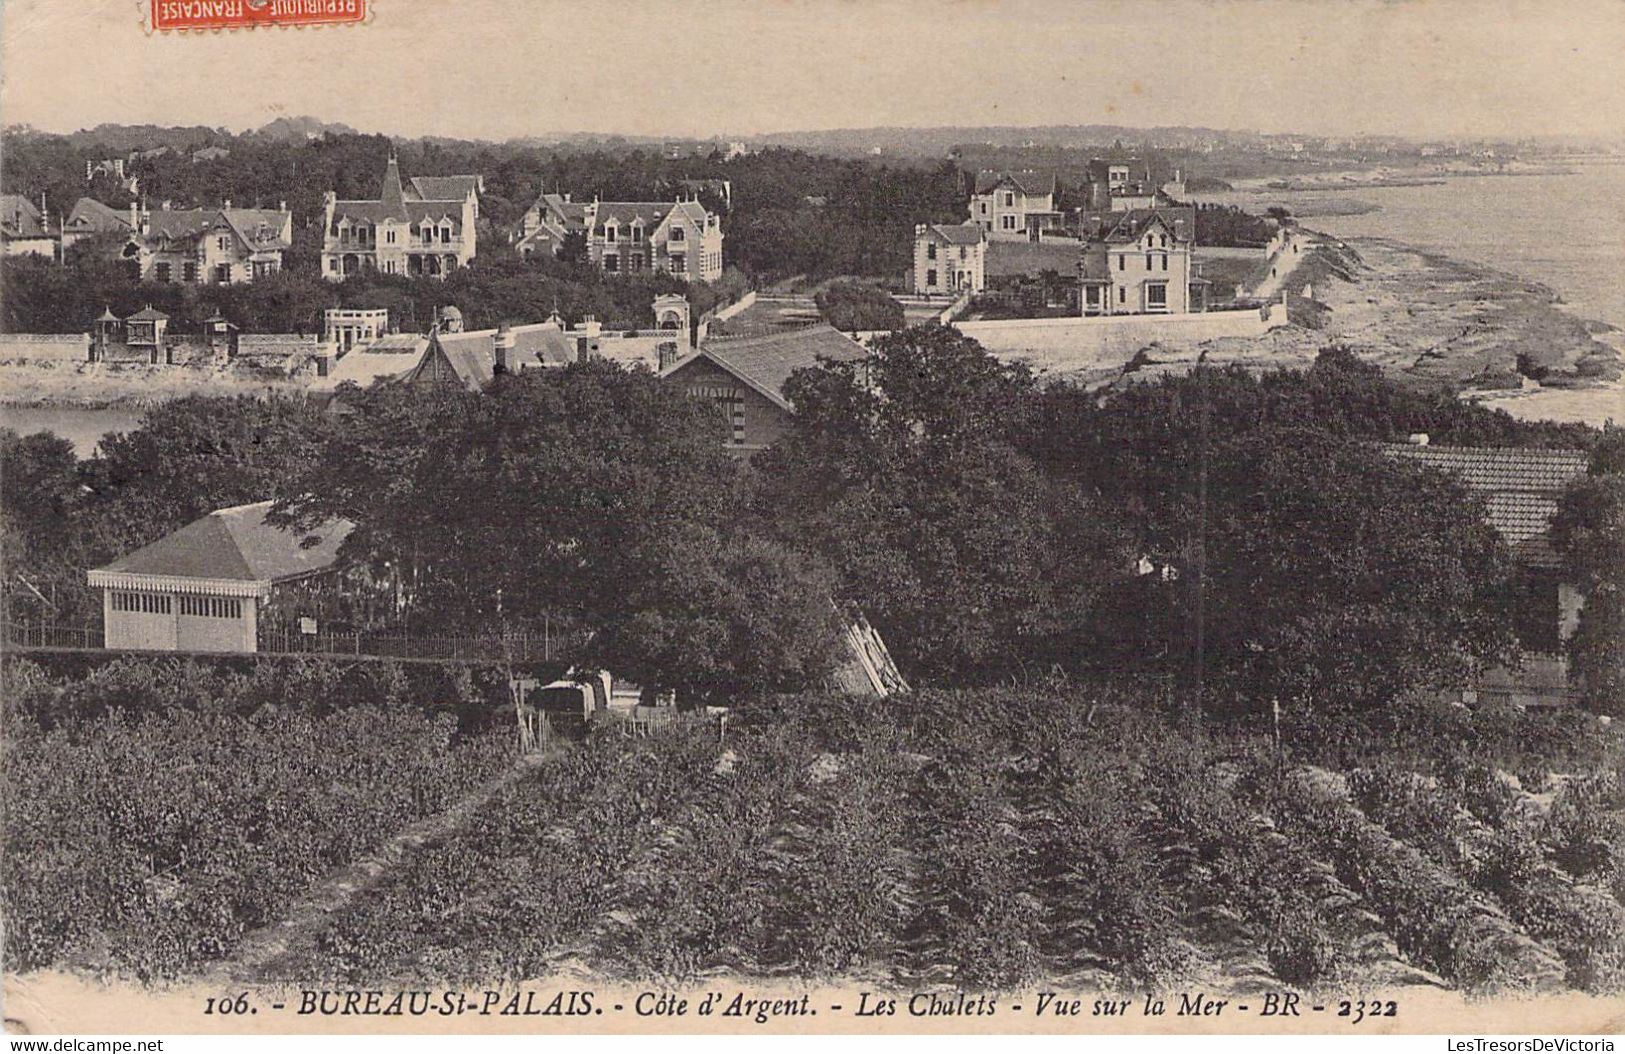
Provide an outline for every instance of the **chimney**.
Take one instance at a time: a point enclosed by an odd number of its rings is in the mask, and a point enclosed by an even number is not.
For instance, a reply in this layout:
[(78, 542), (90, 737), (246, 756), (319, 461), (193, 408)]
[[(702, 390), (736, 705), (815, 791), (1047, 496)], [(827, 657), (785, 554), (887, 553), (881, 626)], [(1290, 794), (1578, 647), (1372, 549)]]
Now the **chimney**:
[(1429, 435), (1426, 433), (1413, 433), (1408, 436), (1408, 441), (1409, 445), (1418, 446), (1427, 446), (1429, 443)]
[(493, 338), (494, 359), (493, 364), (493, 376), (508, 374), (510, 369), (512, 351), (514, 344), (514, 336), (508, 323), (504, 322), (499, 325)]
[(283, 212), (287, 212), (287, 204), (285, 199), (279, 201), (278, 207), (278, 211)]
[(582, 320), (581, 327), (581, 331), (587, 336), (591, 338), (597, 338), (601, 333), (601, 325), (594, 315), (585, 315)]
[[(224, 199), (223, 208), (228, 210), (232, 208), (232, 202), (230, 198)], [(166, 209), (168, 207), (166, 202)]]

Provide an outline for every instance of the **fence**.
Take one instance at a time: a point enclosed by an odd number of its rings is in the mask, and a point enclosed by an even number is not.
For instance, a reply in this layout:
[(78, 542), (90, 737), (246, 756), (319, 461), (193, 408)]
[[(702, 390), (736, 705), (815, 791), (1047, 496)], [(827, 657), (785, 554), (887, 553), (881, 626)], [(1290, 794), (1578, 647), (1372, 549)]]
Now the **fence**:
[[(563, 660), (582, 644), (585, 636), (577, 631), (545, 631), (541, 634), (517, 634), (506, 637), (423, 637), (363, 633), (341, 634), (304, 634), (286, 630), (264, 630), (259, 634), (258, 651), (263, 654), (307, 654), (315, 656), (353, 656), (428, 661), (493, 662), (546, 662)], [(8, 649), (48, 649), (103, 650), (103, 634), (101, 628), (10, 622), (0, 623), (0, 637)]]
[(5, 646), (9, 648), (58, 648), (77, 649), (98, 648), (102, 647), (102, 630), (95, 627), (80, 627), (10, 622), (0, 623), (0, 628)]
[(541, 635), (519, 634), (507, 637), (424, 637), (362, 633), (340, 634), (304, 634), (289, 630), (261, 631), (259, 641), (260, 651), (285, 654), (356, 655), (422, 660), (539, 662), (556, 660), (580, 641), (576, 635), (545, 632)]

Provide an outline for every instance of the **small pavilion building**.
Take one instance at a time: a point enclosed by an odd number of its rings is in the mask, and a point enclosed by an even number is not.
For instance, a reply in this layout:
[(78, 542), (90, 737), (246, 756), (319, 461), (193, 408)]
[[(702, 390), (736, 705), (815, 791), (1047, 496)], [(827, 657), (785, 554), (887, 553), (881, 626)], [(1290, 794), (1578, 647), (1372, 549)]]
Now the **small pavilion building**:
[(313, 616), (311, 583), (334, 573), (338, 549), (354, 525), (340, 520), (311, 533), (275, 528), (264, 521), (272, 503), (267, 501), (218, 510), (104, 566), (88, 571), (88, 584), (103, 591), (104, 646), (110, 649), (251, 653), (257, 651), (260, 627), (273, 613), (279, 621)]

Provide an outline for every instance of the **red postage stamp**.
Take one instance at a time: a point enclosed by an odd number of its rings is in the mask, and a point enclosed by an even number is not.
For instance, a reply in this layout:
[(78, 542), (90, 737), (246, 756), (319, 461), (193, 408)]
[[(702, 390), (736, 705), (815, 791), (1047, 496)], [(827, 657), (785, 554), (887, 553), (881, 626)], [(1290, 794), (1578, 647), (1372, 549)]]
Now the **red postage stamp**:
[(331, 25), (363, 22), (367, 12), (367, 0), (151, 0), (152, 28), (160, 31), (248, 28), (259, 26)]

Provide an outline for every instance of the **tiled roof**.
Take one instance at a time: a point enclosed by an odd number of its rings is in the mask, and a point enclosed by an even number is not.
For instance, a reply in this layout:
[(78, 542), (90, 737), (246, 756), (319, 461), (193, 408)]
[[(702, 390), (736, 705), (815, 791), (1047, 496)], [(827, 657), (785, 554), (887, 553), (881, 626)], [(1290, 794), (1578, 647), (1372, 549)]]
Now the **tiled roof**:
[(130, 228), (128, 215), (88, 197), (80, 197), (68, 215), (65, 227), (76, 231), (119, 232), (127, 232)]
[(1068, 241), (1050, 242), (1004, 241), (996, 240), (988, 242), (986, 268), (988, 277), (1024, 275), (1035, 276), (1047, 269), (1067, 278), (1075, 273), (1083, 247), (1081, 243)]
[(1534, 566), (1556, 567), (1558, 559), (1547, 534), (1560, 497), (1569, 484), (1586, 473), (1588, 456), (1581, 450), (1434, 446), (1430, 445), (1388, 444), (1383, 448), (1393, 455), (1454, 475), (1471, 491), (1486, 500), (1490, 522), (1520, 560)]
[(935, 235), (949, 244), (973, 245), (981, 243), (985, 237), (983, 230), (975, 224), (937, 224), (927, 225), (926, 232)]
[[(96, 570), (100, 571), (182, 577), (275, 582), (327, 569), (335, 562), (338, 548), (354, 526), (349, 521), (337, 520), (312, 533), (283, 530), (266, 525), (265, 516), (273, 503), (268, 501), (218, 510)], [(308, 537), (320, 539), (314, 545), (304, 545)]]
[(712, 339), (699, 349), (667, 367), (661, 376), (670, 376), (702, 358), (710, 360), (783, 408), (793, 409), (783, 392), (784, 385), (796, 370), (818, 365), (821, 360), (858, 361), (869, 357), (869, 351), (828, 324), (817, 324), (803, 328), (759, 336)]
[(291, 237), (283, 238), (283, 231), (289, 228), (290, 213), (278, 210), (250, 209), (223, 209), (220, 213), (245, 242), (252, 248), (291, 248)]
[(8, 238), (39, 238), (49, 236), (38, 207), (25, 196), (14, 194), (2, 194), (0, 198), (0, 228)]
[(188, 210), (153, 210), (147, 218), (148, 238), (167, 237), (173, 241), (198, 237), (222, 223), (232, 229), (251, 248), (287, 248), (292, 242), (281, 235), (288, 224), (289, 213), (276, 210), (248, 209), (192, 209)]
[(554, 212), (564, 218), (567, 223), (578, 227), (584, 225), (586, 204), (578, 201), (567, 201), (562, 195), (554, 193), (544, 193), (541, 200)]
[[(431, 359), (436, 356), (472, 391), (482, 390), (494, 377), (495, 349), (495, 328), (457, 333), (438, 333), (430, 337), (426, 351), (405, 379), (413, 380), (432, 366)], [(564, 332), (554, 323), (544, 322), (509, 327), (514, 341), (510, 354), (510, 370), (517, 372), (529, 368), (565, 365), (575, 360), (575, 338)]]
[(676, 202), (600, 202), (597, 206), (595, 230), (601, 230), (612, 218), (619, 227), (630, 227), (634, 220), (641, 218), (646, 228), (652, 230), (664, 221), (668, 213), (678, 207)]
[(165, 320), (169, 318), (168, 315), (148, 305), (147, 307), (127, 317), (125, 321), (144, 321)]
[(1160, 220), (1179, 241), (1188, 241), (1194, 237), (1195, 225), (1195, 209), (1188, 207), (1133, 209), (1122, 212), (1108, 228), (1104, 240), (1109, 243), (1120, 244), (1137, 241), (1152, 224)]
[(453, 175), (449, 176), (418, 176), (410, 179), (407, 200), (461, 202), (478, 191), (479, 177), (474, 175)]
[(353, 348), (338, 360), (320, 386), (335, 387), (346, 382), (353, 382), (364, 389), (379, 379), (398, 376), (411, 370), (417, 365), (428, 346), (428, 338), (420, 334), (389, 334), (364, 347)]
[(1025, 194), (1032, 195), (1054, 194), (1057, 179), (1053, 173), (1043, 173), (1031, 170), (982, 170), (977, 176), (975, 193), (982, 194), (990, 192), (1008, 180), (1018, 190)]

